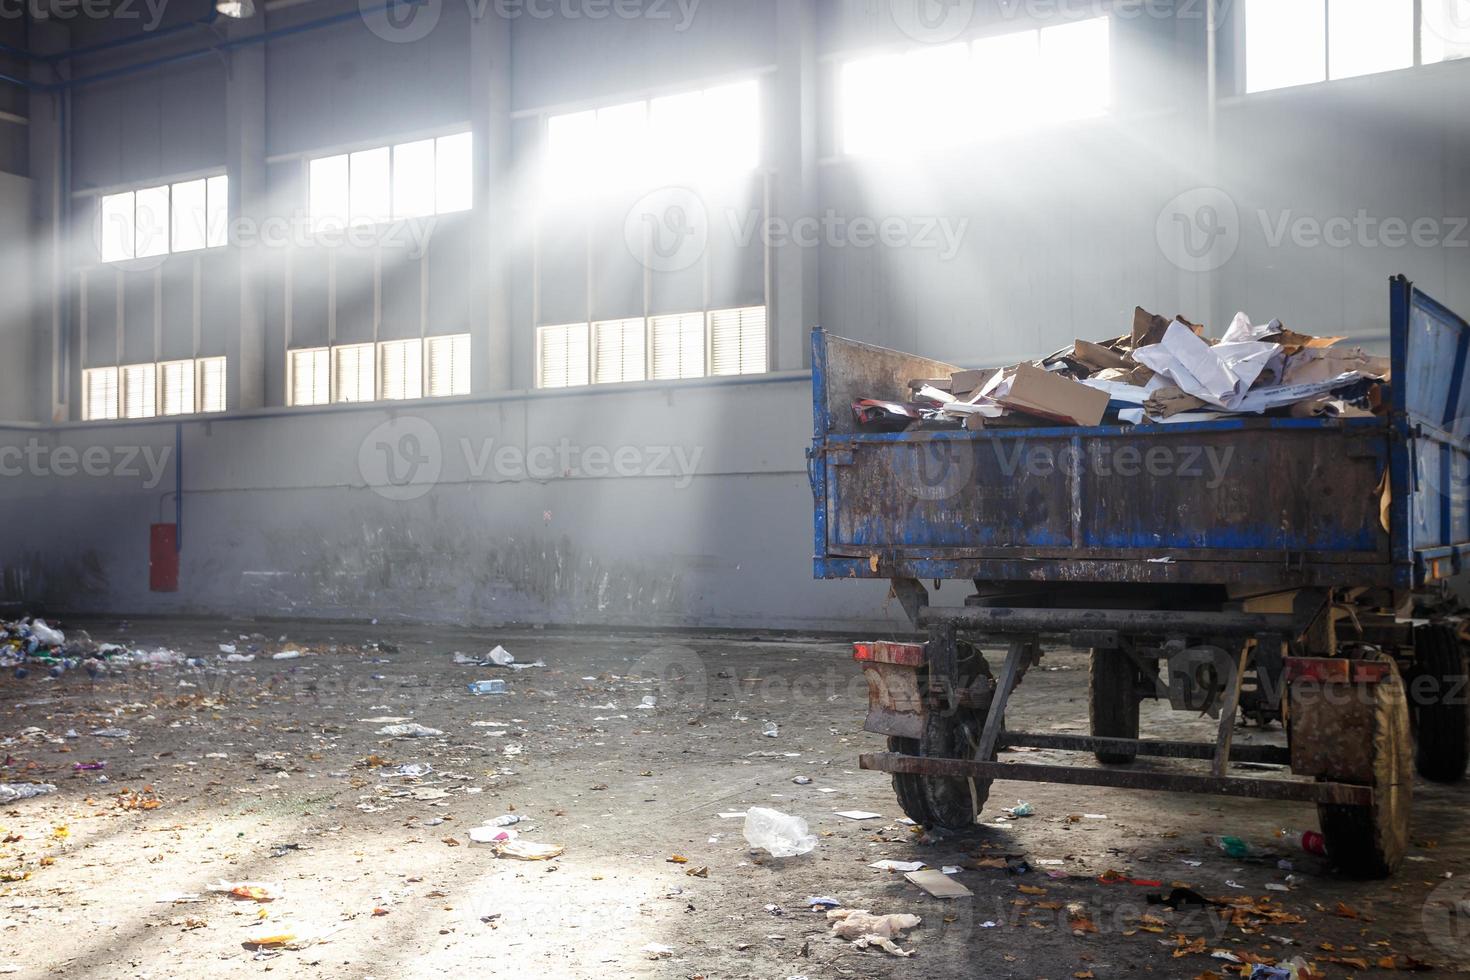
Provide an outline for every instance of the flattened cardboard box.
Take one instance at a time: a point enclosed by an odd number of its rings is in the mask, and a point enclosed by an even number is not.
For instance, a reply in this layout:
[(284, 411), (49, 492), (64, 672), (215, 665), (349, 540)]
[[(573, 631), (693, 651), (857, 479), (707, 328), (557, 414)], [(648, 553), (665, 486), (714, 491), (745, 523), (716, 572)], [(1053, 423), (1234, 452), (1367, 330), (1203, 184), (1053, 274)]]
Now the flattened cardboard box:
[(1008, 381), (1000, 386), (1006, 393), (995, 395), (995, 400), (1008, 408), (1060, 422), (1088, 427), (1100, 424), (1106, 412), (1110, 399), (1107, 393), (1056, 375), (1030, 364), (1021, 364), (1015, 368)]

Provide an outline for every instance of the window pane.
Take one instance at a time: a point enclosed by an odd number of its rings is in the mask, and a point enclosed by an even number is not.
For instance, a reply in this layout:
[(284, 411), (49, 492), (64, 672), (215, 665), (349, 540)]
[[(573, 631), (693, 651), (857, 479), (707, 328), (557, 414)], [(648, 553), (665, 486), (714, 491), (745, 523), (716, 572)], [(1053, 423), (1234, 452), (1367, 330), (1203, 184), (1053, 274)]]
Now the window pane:
[(473, 135), (467, 132), (438, 138), (436, 152), (436, 176), (435, 185), (438, 214), (470, 210), (473, 206)]
[(1470, 57), (1470, 0), (1423, 0), (1423, 25), (1421, 35), (1422, 61), (1427, 64)]
[(136, 233), (134, 210), (134, 193), (127, 192), (122, 194), (106, 195), (101, 198), (98, 235), (101, 258), (105, 263), (133, 258)]
[(543, 327), (538, 330), (538, 346), (537, 379), (538, 387), (551, 388), (588, 385), (588, 324), (566, 325)]
[(711, 130), (704, 109), (704, 92), (696, 91), (677, 95), (652, 99), (649, 112), (649, 154), (652, 167), (662, 174), (672, 177), (685, 177), (699, 173), (701, 159), (709, 154), (709, 137)]
[(760, 166), (762, 140), (760, 131), (759, 86), (754, 80), (708, 89), (703, 94), (703, 109), (706, 119), (704, 131), (696, 129), (687, 137), (703, 148), (705, 157), (702, 163), (702, 176), (716, 176), (743, 173)]
[(764, 306), (713, 312), (709, 314), (711, 345), (711, 375), (732, 375), (762, 373), (767, 370), (766, 346), (766, 311)]
[(469, 394), (471, 385), (470, 334), (433, 337), (427, 339), (429, 397), (444, 397)]
[(118, 368), (87, 369), (84, 373), (84, 396), (83, 415), (86, 420), (118, 419)]
[(390, 197), (390, 152), (387, 146), (350, 154), (349, 192), (351, 220), (355, 223), (380, 223), (388, 220), (391, 212)]
[(1340, 79), (1413, 66), (1414, 0), (1330, 0), (1328, 17), (1330, 78)]
[(140, 189), (135, 194), (135, 211), (136, 233), (134, 255), (139, 258), (168, 254), (169, 248), (169, 186)]
[(206, 247), (220, 247), (228, 244), (228, 177), (224, 175), (208, 178), (207, 196)]
[(290, 405), (298, 406), (327, 404), (330, 400), (329, 358), (327, 348), (290, 351), (291, 393)]
[(645, 379), (645, 321), (641, 318), (599, 322), (593, 325), (594, 337), (595, 381), (600, 384), (640, 381)]
[(586, 175), (596, 154), (596, 114), (593, 110), (550, 117), (548, 121), (547, 142), (547, 156), (545, 174), (549, 190), (560, 196), (575, 196), (579, 190), (585, 190)]
[(380, 398), (390, 400), (408, 400), (422, 398), (422, 346), (420, 341), (415, 339), (380, 343), (379, 348), (379, 376), (381, 380)]
[(893, 132), (902, 116), (906, 101), (906, 89), (895, 81), (902, 77), (902, 58), (898, 56), (881, 56), (850, 61), (843, 66), (841, 85), (842, 102), (841, 119), (844, 151), (849, 154), (862, 155), (876, 154), (892, 146)]
[(435, 141), (431, 139), (396, 145), (393, 150), (393, 218), (417, 217), (433, 214), (435, 205)]
[(639, 170), (647, 143), (647, 102), (635, 102), (597, 109), (594, 156), (596, 168), (595, 176), (598, 187), (621, 186), (629, 182)]
[(1421, 54), (1423, 63), (1428, 64), (1470, 57), (1470, 0), (1422, 0), (1423, 21), (1421, 31)]
[(1256, 92), (1322, 81), (1326, 79), (1326, 26), (1323, 0), (1248, 0), (1245, 10), (1246, 24), (1246, 90)]
[(1033, 125), (1044, 101), (1040, 76), (1039, 32), (1027, 30), (976, 40), (972, 49), (972, 74), (977, 106), (975, 112), (977, 132), (999, 135), (1020, 131)]
[(131, 419), (155, 417), (156, 413), (156, 366), (152, 364), (127, 365), (121, 369), (122, 377), (124, 417)]
[(1044, 121), (1062, 121), (1093, 117), (1104, 114), (1111, 104), (1110, 43), (1110, 19), (1104, 16), (1040, 30), (1040, 68), (1048, 95)]
[(366, 402), (375, 400), (375, 352), (372, 343), (333, 348), (336, 392), (335, 401), (340, 402)]
[(651, 322), (653, 357), (653, 377), (658, 380), (704, 377), (706, 368), (705, 361), (706, 338), (705, 317), (701, 313), (654, 317)]
[(162, 414), (166, 416), (173, 415), (192, 414), (196, 411), (195, 396), (195, 365), (193, 361), (180, 361), (166, 362), (159, 365), (163, 401)]
[(172, 190), (172, 251), (179, 252), (205, 248), (207, 215), (206, 192), (206, 179), (175, 183)]
[(309, 165), (309, 209), (314, 229), (346, 226), (350, 212), (349, 189), (349, 162), (346, 154), (312, 160)]
[[(225, 411), (227, 406), (226, 399), (226, 357), (212, 357), (198, 360), (199, 411), (207, 413)], [(325, 368), (326, 360), (323, 354), (322, 363)], [(323, 386), (325, 389), (325, 372), (323, 372)]]

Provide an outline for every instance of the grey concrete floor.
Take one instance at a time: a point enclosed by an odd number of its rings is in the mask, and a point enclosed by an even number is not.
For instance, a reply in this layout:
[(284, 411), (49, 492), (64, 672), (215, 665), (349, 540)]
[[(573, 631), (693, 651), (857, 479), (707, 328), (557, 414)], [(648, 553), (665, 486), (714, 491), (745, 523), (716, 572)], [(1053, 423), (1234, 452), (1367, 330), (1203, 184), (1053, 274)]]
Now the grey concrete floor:
[[(1211, 954), (1275, 960), (1304, 955), (1328, 977), (1389, 975), (1379, 964), (1450, 975), (1470, 965), (1470, 936), (1448, 912), (1470, 896), (1470, 851), (1462, 835), (1467, 788), (1418, 785), (1412, 857), (1396, 880), (1372, 883), (1341, 881), (1317, 858), (1294, 854), (1292, 879), (1271, 860), (1228, 859), (1208, 838), (1226, 832), (1268, 846), (1277, 828), (1315, 828), (1311, 806), (996, 782), (975, 832), (930, 842), (902, 822), (887, 776), (857, 770), (856, 757), (883, 744), (860, 729), (867, 695), (845, 644), (830, 638), (461, 631), (318, 624), (174, 621), (72, 623), (100, 641), (124, 639), (206, 658), (206, 667), (125, 668), (100, 676), (0, 678), (6, 780), (54, 781), (57, 794), (0, 808), (0, 966), (24, 975), (68, 978), (286, 975), (316, 977), (499, 976), (713, 978), (1203, 977), (1250, 971)], [(1026, 679), (1007, 721), (1043, 732), (1086, 730), (1086, 662), (1079, 654), (1053, 653)], [(849, 907), (922, 917), (901, 944), (912, 959), (856, 948), (830, 934), (824, 917), (803, 907), (808, 896), (831, 896)], [(811, 855), (773, 860), (748, 848), (735, 813), (756, 804), (803, 816), (819, 839)], [(552, 862), (515, 862), (469, 842), (470, 829), (507, 812), (522, 816), (522, 839), (565, 847)], [(954, 867), (974, 897), (941, 902), (872, 863), (882, 858)], [(1161, 909), (1146, 897), (1179, 885), (1249, 906), (1249, 913)], [(452, 653), (481, 654), (498, 644), (546, 667), (514, 672), (455, 665)], [(1145, 705), (1147, 731), (1208, 738), (1213, 724)], [(269, 882), (281, 895), (267, 904), (205, 892), (217, 880)], [(411, 741), (377, 735), (381, 717), (408, 718), (445, 734)], [(322, 940), (298, 949), (255, 949), (249, 940), (283, 934)], [(1018, 877), (984, 865), (996, 857), (1026, 854), (1037, 869)], [(263, 647), (254, 663), (220, 663), (220, 642)], [(505, 678), (509, 695), (471, 697), (469, 680)], [(1020, 798), (1032, 802), (1037, 816), (1004, 824), (996, 819)], [(420, 779), (389, 775), (411, 762), (434, 767)], [(286, 647), (308, 652), (299, 660), (262, 659)], [(848, 820), (838, 810), (871, 810), (880, 819)], [(88, 733), (111, 726), (132, 733), (112, 740)], [(1027, 761), (1063, 761), (1069, 757), (1039, 751)], [(106, 770), (73, 772), (74, 765), (101, 761)]]

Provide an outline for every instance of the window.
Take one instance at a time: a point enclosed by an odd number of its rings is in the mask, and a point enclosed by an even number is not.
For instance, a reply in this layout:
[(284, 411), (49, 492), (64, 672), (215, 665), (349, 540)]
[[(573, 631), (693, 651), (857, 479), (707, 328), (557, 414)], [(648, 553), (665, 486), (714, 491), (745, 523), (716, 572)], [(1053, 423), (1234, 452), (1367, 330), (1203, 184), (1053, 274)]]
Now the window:
[(227, 405), (227, 390), (226, 359), (222, 357), (199, 358), (196, 363), (198, 371), (197, 386), (199, 393), (199, 411), (205, 413), (225, 412)]
[(562, 195), (629, 186), (639, 181), (710, 180), (746, 173), (759, 165), (761, 141), (758, 83), (749, 81), (549, 117), (547, 126), (546, 193)]
[(297, 406), (323, 405), (331, 402), (330, 387), (330, 353), (327, 347), (290, 351), (288, 365), (290, 380), (290, 405)]
[[(1413, 67), (1414, 61), (1415, 0), (1249, 0), (1245, 15), (1246, 91), (1251, 93)], [(1420, 28), (1424, 42), (1423, 61), (1443, 60), (1455, 45), (1453, 24), (1459, 7), (1470, 14), (1470, 5), (1456, 0), (1424, 0), (1424, 22)], [(1436, 32), (1440, 26), (1448, 26), (1448, 40)], [(1470, 15), (1460, 19), (1461, 28), (1470, 25)], [(1434, 44), (1433, 37), (1450, 43)]]
[(124, 417), (130, 419), (150, 418), (156, 416), (157, 376), (155, 363), (122, 366), (121, 370), (123, 413)]
[(83, 416), (84, 420), (137, 419), (221, 412), (225, 411), (226, 360), (223, 356), (91, 369), (83, 371)]
[(645, 350), (645, 320), (640, 318), (599, 322), (593, 324), (594, 340), (594, 379), (597, 384), (642, 381), (646, 375)]
[(1470, 0), (1423, 0), (1423, 23), (1421, 27), (1422, 61), (1427, 64), (1470, 57)]
[(444, 397), (469, 394), (471, 389), (471, 366), (470, 353), (471, 339), (469, 334), (431, 337), (426, 340), (428, 368), (428, 397)]
[(355, 345), (332, 348), (336, 402), (366, 402), (375, 400), (375, 353), (373, 343)]
[(587, 385), (589, 380), (588, 325), (586, 323), (539, 327), (537, 335), (536, 385), (541, 388), (558, 388)]
[(228, 177), (221, 175), (102, 196), (98, 206), (97, 242), (102, 262), (113, 262), (223, 246), (228, 242)]
[(85, 420), (102, 420), (117, 419), (119, 415), (118, 394), (118, 369), (114, 367), (90, 369), (84, 371), (84, 393), (83, 416)]
[(158, 366), (161, 384), (162, 406), (162, 415), (167, 416), (192, 414), (197, 411), (195, 395), (196, 389), (196, 366), (192, 360), (163, 362)]
[(767, 320), (765, 306), (709, 312), (710, 360), (710, 373), (717, 376), (762, 373), (767, 370)]
[(700, 313), (654, 316), (650, 321), (652, 353), (652, 377), (657, 380), (671, 380), (703, 377), (706, 372), (706, 333), (705, 316)]
[(379, 344), (379, 398), (387, 400), (411, 400), (421, 398), (423, 387), (422, 342), (418, 339), (383, 342)]
[(840, 76), (842, 144), (846, 153), (857, 155), (921, 152), (1046, 125), (1105, 115), (1112, 105), (1110, 18), (1096, 17), (1063, 24), (925, 48), (906, 53), (857, 59), (843, 64)]
[(375, 223), (469, 210), (473, 207), (473, 137), (467, 132), (313, 159), (308, 164), (308, 207), (315, 229), (362, 223)]

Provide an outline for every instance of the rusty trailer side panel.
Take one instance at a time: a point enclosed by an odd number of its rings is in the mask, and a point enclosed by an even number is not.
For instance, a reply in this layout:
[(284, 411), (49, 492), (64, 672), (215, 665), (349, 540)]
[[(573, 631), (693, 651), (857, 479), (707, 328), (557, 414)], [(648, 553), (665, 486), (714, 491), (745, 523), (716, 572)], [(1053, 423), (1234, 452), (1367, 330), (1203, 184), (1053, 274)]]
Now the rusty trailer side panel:
[(815, 506), (815, 575), (819, 578), (969, 579), (986, 581), (1163, 584), (1236, 584), (1275, 589), (1369, 585), (1408, 590), (1462, 571), (1470, 558), (1470, 436), (1470, 386), (1462, 383), (1470, 353), (1470, 327), (1403, 280), (1393, 280), (1394, 411), (1386, 417), (1352, 419), (1236, 418), (1189, 424), (884, 433), (857, 432), (849, 408), (855, 397), (903, 398), (907, 380), (947, 369), (944, 365), (817, 332), (813, 333), (814, 439), (809, 466)]

